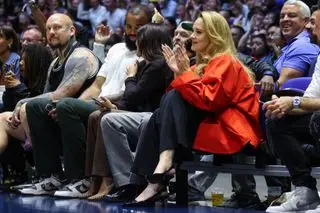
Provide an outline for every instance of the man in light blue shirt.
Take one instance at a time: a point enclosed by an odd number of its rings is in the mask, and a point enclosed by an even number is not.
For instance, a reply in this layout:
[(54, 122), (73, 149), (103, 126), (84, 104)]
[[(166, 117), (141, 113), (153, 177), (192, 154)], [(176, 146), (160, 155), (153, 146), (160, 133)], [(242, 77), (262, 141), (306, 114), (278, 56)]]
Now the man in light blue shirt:
[(275, 61), (274, 65), (280, 74), (282, 70), (282, 69), (289, 68), (294, 69), (302, 73), (304, 74), (302, 75), (307, 75), (306, 71), (307, 72), (311, 63), (317, 56), (319, 51), (319, 47), (317, 45), (310, 43), (310, 39), (309, 34), (307, 31), (303, 31), (299, 34), (293, 39), (285, 46), (281, 49), (282, 53), (279, 58)]
[(285, 2), (285, 3), (281, 11), (280, 16), (280, 25), (281, 31), (286, 42), (286, 44), (281, 50), (282, 53), (279, 58), (275, 61), (274, 65), (280, 74), (280, 76), (277, 82), (279, 87), (288, 80), (294, 78), (305, 76), (308, 76), (308, 71), (312, 63), (317, 57), (320, 50), (318, 46), (310, 42), (309, 33), (304, 30), (307, 23), (310, 17), (310, 10), (308, 6), (303, 2), (299, 0), (289, 0)]

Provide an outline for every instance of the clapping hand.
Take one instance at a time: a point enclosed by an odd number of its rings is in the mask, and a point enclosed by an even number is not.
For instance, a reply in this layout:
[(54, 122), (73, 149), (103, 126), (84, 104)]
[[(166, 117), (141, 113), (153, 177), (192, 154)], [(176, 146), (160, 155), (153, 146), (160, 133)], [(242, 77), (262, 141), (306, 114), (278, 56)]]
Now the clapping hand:
[(175, 53), (175, 57), (176, 59), (177, 65), (180, 71), (180, 73), (187, 71), (190, 69), (190, 61), (185, 48), (184, 45), (177, 45)]
[(176, 49), (175, 53), (168, 45), (162, 45), (162, 51), (165, 58), (167, 64), (173, 72), (177, 75), (178, 75), (184, 72), (185, 71), (189, 70), (190, 66), (190, 61), (188, 57), (185, 49), (184, 46), (178, 45), (176, 45)]

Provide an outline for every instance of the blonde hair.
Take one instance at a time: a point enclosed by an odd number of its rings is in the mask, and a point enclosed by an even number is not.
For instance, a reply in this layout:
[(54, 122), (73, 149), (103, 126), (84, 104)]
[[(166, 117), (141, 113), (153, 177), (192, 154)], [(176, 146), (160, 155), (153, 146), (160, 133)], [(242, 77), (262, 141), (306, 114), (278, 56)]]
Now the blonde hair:
[(237, 58), (237, 53), (231, 33), (230, 28), (225, 18), (218, 13), (214, 12), (205, 11), (200, 13), (199, 18), (203, 20), (204, 26), (204, 30), (209, 40), (209, 45), (205, 54), (197, 54), (197, 61), (195, 71), (198, 75), (202, 76), (204, 69), (211, 60), (215, 57), (219, 55), (227, 53), (233, 56), (235, 60), (239, 61), (242, 65), (252, 81), (254, 81), (255, 77), (254, 73), (241, 63)]

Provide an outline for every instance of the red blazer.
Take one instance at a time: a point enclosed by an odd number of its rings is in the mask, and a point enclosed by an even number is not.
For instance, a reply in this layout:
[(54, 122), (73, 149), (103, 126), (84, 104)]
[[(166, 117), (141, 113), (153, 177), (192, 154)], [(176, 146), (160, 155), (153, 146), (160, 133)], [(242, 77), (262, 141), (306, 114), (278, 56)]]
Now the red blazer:
[(230, 154), (238, 152), (248, 143), (256, 147), (262, 142), (262, 136), (259, 124), (259, 95), (253, 84), (244, 69), (240, 62), (227, 53), (213, 58), (205, 68), (203, 76), (201, 78), (193, 72), (194, 67), (180, 75), (171, 83), (170, 88), (174, 88), (181, 94), (183, 98), (191, 104), (199, 108), (212, 113), (207, 116), (200, 124), (194, 144), (192, 148), (208, 152), (222, 154)]

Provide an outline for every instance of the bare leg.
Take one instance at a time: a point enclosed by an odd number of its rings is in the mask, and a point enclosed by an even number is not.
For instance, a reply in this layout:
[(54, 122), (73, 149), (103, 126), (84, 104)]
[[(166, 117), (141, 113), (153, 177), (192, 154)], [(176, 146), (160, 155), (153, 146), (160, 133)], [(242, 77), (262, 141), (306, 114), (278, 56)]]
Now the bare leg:
[[(162, 174), (167, 172), (171, 169), (173, 160), (174, 152), (174, 150), (165, 150), (160, 154), (159, 161), (156, 168), (154, 172), (154, 174)], [(163, 186), (161, 183), (154, 183), (156, 184), (149, 183), (145, 190), (134, 200), (138, 201), (144, 201), (153, 196), (161, 190)]]
[(24, 132), (22, 126), (20, 125), (16, 128), (14, 129), (9, 126), (7, 122), (8, 119), (12, 116), (12, 112), (5, 112), (0, 114), (0, 154), (2, 154), (5, 150), (8, 144), (9, 136), (11, 136), (20, 140), (24, 140)]
[(112, 181), (112, 179), (108, 177), (102, 177), (102, 179), (100, 187), (98, 193), (88, 198), (90, 200), (92, 200), (99, 199), (108, 194), (111, 190), (113, 186)]
[(103, 179), (99, 176), (94, 176), (96, 177), (91, 177), (91, 181), (89, 189), (89, 195), (95, 195), (99, 190), (102, 180)]

